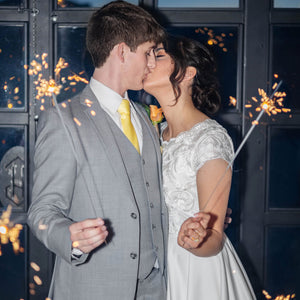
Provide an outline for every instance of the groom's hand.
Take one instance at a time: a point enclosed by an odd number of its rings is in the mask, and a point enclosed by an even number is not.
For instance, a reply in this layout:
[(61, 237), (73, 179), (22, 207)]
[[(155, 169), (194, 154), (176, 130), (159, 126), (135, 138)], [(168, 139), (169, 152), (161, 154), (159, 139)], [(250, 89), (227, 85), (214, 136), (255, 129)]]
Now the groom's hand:
[(207, 233), (206, 231), (210, 218), (210, 214), (201, 212), (202, 213), (196, 213), (198, 214), (194, 217), (189, 218), (182, 224), (178, 234), (178, 238), (177, 241), (179, 245), (180, 246), (185, 249), (189, 250), (194, 249), (199, 247), (199, 246), (203, 241)]
[(87, 219), (73, 224), (69, 226), (70, 236), (72, 243), (73, 248), (77, 248), (83, 252), (87, 254), (102, 244), (106, 239), (108, 232), (103, 220), (100, 218), (95, 219)]

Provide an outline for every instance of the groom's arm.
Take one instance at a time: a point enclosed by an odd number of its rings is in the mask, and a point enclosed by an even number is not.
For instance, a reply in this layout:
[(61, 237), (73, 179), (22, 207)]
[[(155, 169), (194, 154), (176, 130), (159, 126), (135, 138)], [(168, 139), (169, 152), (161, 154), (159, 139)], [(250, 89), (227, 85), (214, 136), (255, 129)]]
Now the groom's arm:
[(69, 226), (74, 222), (67, 216), (70, 208), (77, 172), (77, 166), (75, 158), (72, 153), (67, 137), (57, 113), (55, 109), (51, 108), (41, 114), (38, 125), (38, 135), (35, 147), (33, 185), (31, 204), (28, 213), (28, 223), (32, 231), (43, 244), (50, 250), (67, 261), (71, 262), (71, 244)]

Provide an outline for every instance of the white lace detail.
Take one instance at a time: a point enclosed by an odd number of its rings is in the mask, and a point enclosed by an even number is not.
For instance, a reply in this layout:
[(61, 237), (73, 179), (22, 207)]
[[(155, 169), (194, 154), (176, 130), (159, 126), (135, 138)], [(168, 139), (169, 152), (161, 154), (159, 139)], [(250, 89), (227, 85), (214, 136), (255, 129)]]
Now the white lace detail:
[[(163, 183), (165, 199), (169, 212), (169, 234), (176, 234), (184, 220), (199, 211), (196, 181), (196, 175), (198, 170), (203, 166), (206, 161), (219, 158), (223, 159), (229, 163), (233, 157), (234, 153), (233, 147), (231, 139), (224, 128), (214, 120), (208, 119), (193, 126), (190, 130), (180, 133), (177, 137), (173, 138), (168, 141), (162, 141), (163, 156)], [(161, 127), (162, 131), (166, 128), (167, 124), (163, 123)]]

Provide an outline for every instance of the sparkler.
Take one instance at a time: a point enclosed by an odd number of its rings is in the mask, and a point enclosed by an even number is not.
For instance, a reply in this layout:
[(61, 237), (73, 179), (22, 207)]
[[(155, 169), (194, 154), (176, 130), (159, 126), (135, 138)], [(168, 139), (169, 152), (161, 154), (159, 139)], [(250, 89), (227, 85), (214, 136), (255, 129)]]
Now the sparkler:
[[(60, 58), (54, 70), (55, 79), (50, 78), (49, 80), (44, 79), (41, 73), (43, 67), (48, 68), (45, 58), (48, 56), (44, 53), (42, 56), (42, 64), (33, 61), (29, 70), (29, 75), (38, 75), (37, 81), (35, 81), (37, 93), (36, 99), (44, 103), (45, 99), (43, 97), (47, 96), (52, 98), (52, 103), (56, 108), (64, 130), (66, 134), (68, 140), (73, 154), (77, 163), (80, 163), (78, 152), (81, 152), (83, 157), (84, 157), (88, 167), (91, 168), (87, 158), (86, 158), (84, 150), (79, 146), (75, 151), (72, 138), (66, 125), (59, 105), (58, 104), (56, 96), (59, 94), (62, 88), (62, 83), (66, 83), (66, 78), (61, 78), (61, 70), (67, 68), (68, 65), (63, 58)], [(72, 72), (72, 75), (68, 76), (67, 79), (70, 83), (69, 82), (70, 86), (74, 86), (79, 82), (88, 83), (88, 81), (84, 78), (79, 75)], [(81, 121), (74, 117), (73, 120), (77, 126), (81, 126)], [(85, 100), (87, 106), (90, 107), (92, 102), (88, 99)], [(60, 105), (64, 108), (67, 108), (67, 103), (64, 102)], [(95, 217), (99, 214), (96, 213), (96, 208), (92, 202), (94, 211)], [(83, 176), (86, 186), (88, 186), (88, 180)], [(94, 116), (97, 114), (92, 110), (90, 115)], [(101, 202), (97, 203), (99, 204), (102, 210)], [(42, 111), (44, 109), (42, 104), (41, 109)], [(42, 230), (48, 229), (46, 228), (40, 229)], [(96, 183), (93, 181), (94, 185)], [(104, 218), (104, 215), (101, 217)], [(69, 102), (72, 100), (68, 100)]]
[[(224, 178), (226, 174), (229, 169), (233, 165), (234, 161), (243, 147), (249, 137), (254, 129), (259, 123), (259, 121), (264, 113), (265, 111), (269, 115), (278, 113), (283, 112), (288, 112), (291, 110), (283, 107), (283, 98), (287, 95), (284, 93), (277, 92), (283, 81), (280, 82), (273, 85), (272, 89), (274, 90), (269, 98), (263, 89), (258, 89), (259, 94), (261, 97), (261, 101), (260, 105), (256, 110), (260, 112), (256, 119), (252, 123), (252, 125), (247, 133), (243, 139), (240, 145), (234, 154), (232, 159), (227, 166), (223, 174), (216, 184), (215, 188), (214, 188), (204, 206), (201, 211), (204, 211), (216, 190), (219, 185)], [(258, 100), (254, 97), (251, 99), (258, 103)]]
[(21, 230), (24, 228), (21, 224), (15, 224), (15, 226), (11, 220), (10, 222), (10, 219), (12, 208), (10, 204), (7, 208), (7, 210), (3, 212), (0, 221), (0, 256), (2, 255), (1, 244), (7, 244), (11, 242), (13, 249), (14, 253), (17, 254), (20, 252), (24, 252), (24, 250), (20, 245), (19, 235)]

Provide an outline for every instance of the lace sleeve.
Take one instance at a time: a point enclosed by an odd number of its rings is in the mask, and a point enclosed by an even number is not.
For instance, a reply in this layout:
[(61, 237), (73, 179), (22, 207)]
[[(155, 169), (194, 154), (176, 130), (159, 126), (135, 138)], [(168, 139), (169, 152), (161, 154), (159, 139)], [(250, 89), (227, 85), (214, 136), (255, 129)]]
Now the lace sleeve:
[(221, 128), (214, 128), (206, 132), (201, 138), (196, 141), (194, 154), (192, 157), (192, 166), (195, 171), (199, 170), (207, 161), (220, 158), (223, 159), (229, 163), (232, 159), (234, 154), (233, 144), (231, 139), (224, 128), (220, 127)]

